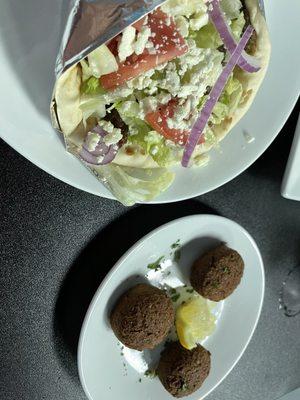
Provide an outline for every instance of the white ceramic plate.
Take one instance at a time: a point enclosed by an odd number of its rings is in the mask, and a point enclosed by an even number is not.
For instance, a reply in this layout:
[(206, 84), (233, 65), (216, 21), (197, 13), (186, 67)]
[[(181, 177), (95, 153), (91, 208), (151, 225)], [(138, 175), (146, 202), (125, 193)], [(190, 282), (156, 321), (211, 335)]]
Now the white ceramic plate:
[[(61, 139), (51, 127), (49, 117), (49, 105), (53, 83), (54, 64), (60, 40), (67, 1), (61, 0), (0, 0), (0, 72), (1, 80), (0, 103), (0, 134), (7, 143), (39, 167), (56, 177), (78, 188), (97, 195), (111, 198), (111, 194), (74, 158), (65, 152)], [(208, 167), (196, 170), (179, 170), (176, 181), (170, 189), (155, 201), (157, 203), (170, 202), (193, 197), (215, 189), (232, 179), (248, 167), (266, 150), (283, 126), (298, 97), (300, 88), (300, 53), (298, 49), (300, 30), (299, 20), (300, 10), (300, 0), (281, 0), (265, 0), (266, 12), (273, 45), (273, 52), (268, 74), (251, 110), (241, 122), (222, 143), (221, 152), (212, 152), (211, 162)], [(243, 134), (244, 130), (254, 137), (255, 141), (248, 145)]]
[(158, 379), (150, 379), (138, 374), (120, 354), (121, 350), (109, 324), (108, 316), (117, 298), (125, 291), (139, 281), (136, 276), (144, 277), (149, 272), (147, 265), (162, 256), (170, 254), (170, 246), (180, 237), (182, 245), (182, 256), (177, 271), (188, 281), (191, 265), (197, 257), (220, 242), (225, 242), (241, 254), (245, 262), (245, 271), (241, 284), (234, 293), (219, 306), (219, 315), (215, 332), (203, 344), (212, 354), (212, 365), (210, 374), (201, 389), (188, 398), (192, 400), (202, 398), (212, 391), (228, 374), (243, 354), (254, 332), (261, 310), (264, 293), (264, 272), (262, 259), (254, 240), (241, 226), (225, 218), (209, 215), (195, 215), (176, 220), (157, 229), (145, 237), (130, 249), (118, 262), (100, 286), (89, 308), (83, 325), (78, 348), (78, 364), (81, 383), (90, 400), (104, 399), (109, 400), (121, 399), (128, 400), (167, 400), (171, 398)]
[(283, 180), (281, 192), (284, 197), (288, 199), (300, 201), (300, 171), (299, 167), (300, 163), (300, 114), (299, 116), (291, 151)]

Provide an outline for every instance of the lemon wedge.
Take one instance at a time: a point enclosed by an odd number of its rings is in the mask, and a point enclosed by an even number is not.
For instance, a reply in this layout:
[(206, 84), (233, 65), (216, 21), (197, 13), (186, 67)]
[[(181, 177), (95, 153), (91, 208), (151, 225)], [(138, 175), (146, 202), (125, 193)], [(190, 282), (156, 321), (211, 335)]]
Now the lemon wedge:
[(190, 350), (197, 346), (197, 344), (211, 334), (212, 334), (215, 328), (215, 316), (212, 314), (210, 304), (209, 306), (208, 301), (200, 296), (196, 296), (179, 306), (176, 312), (176, 317), (175, 322), (178, 338), (182, 346), (187, 349)]

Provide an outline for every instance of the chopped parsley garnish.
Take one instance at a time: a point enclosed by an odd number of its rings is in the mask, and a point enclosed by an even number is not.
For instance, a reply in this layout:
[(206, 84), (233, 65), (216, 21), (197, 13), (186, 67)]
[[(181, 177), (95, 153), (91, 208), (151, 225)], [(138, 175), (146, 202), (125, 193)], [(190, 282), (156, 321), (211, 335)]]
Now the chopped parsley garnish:
[(183, 383), (180, 389), (181, 391), (185, 391), (188, 390), (188, 385), (185, 383)]
[(181, 251), (180, 249), (176, 249), (174, 253), (174, 257), (173, 258), (175, 262), (178, 262), (180, 260), (181, 256)]
[(139, 377), (139, 383), (143, 382), (142, 381), (141, 377), (140, 379)]
[(173, 249), (177, 249), (176, 248), (180, 247), (180, 240), (179, 238), (176, 242), (171, 245), (172, 250)]
[(224, 267), (223, 270), (224, 273), (230, 273), (230, 268), (228, 267)]
[(177, 292), (175, 288), (171, 288), (170, 290), (170, 294), (175, 295), (173, 294), (177, 294)]
[(171, 300), (174, 302), (178, 302), (176, 301), (180, 298), (180, 294), (178, 293), (174, 295), (171, 297)]
[(145, 376), (152, 379), (156, 377), (157, 375), (156, 371), (154, 370), (147, 370), (144, 374)]
[(186, 292), (189, 293), (194, 293), (194, 289), (186, 289)]
[(148, 264), (147, 268), (153, 270), (158, 271), (161, 267), (160, 265), (163, 260), (164, 260), (164, 256), (163, 256), (158, 259), (158, 260), (153, 263)]

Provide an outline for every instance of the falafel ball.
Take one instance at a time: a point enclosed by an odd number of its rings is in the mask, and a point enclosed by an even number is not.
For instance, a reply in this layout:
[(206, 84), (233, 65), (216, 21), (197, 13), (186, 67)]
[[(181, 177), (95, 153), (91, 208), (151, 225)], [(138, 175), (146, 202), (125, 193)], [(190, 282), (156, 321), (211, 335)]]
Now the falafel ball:
[(164, 351), (162, 352), (157, 371), (158, 376), (165, 389), (173, 396), (178, 398), (186, 396), (191, 394), (200, 388), (207, 377), (209, 375), (211, 362), (210, 359), (210, 352), (200, 345), (191, 350), (188, 350), (182, 347), (179, 342), (173, 342), (168, 344)]
[(199, 294), (208, 299), (217, 302), (223, 300), (233, 293), (239, 284), (242, 278), (244, 270), (244, 262), (238, 251), (228, 248), (224, 243), (216, 248), (206, 253), (195, 262), (192, 268), (191, 279), (191, 285)]
[(172, 302), (168, 295), (163, 291), (157, 288), (147, 284), (138, 284), (122, 295), (119, 299), (111, 314), (110, 319), (111, 325), (114, 332), (118, 339), (126, 346), (133, 349), (141, 351), (148, 349), (152, 349), (164, 340), (168, 334), (174, 322), (175, 313)]

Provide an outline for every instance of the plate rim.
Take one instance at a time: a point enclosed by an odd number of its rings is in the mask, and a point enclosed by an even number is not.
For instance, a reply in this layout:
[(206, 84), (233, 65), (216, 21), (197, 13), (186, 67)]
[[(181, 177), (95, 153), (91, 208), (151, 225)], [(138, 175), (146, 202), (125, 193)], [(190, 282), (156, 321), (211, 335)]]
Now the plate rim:
[[(136, 204), (154, 205), (157, 204), (168, 204), (193, 199), (199, 196), (210, 193), (215, 190), (222, 187), (242, 174), (256, 162), (267, 150), (273, 143), (282, 130), (294, 109), (298, 101), (300, 95), (300, 91), (298, 95), (291, 103), (291, 107), (288, 107), (282, 122), (274, 132), (269, 143), (262, 148), (252, 160), (245, 164), (243, 168), (236, 171), (229, 175), (228, 175), (226, 179), (222, 179), (222, 183), (213, 185), (207, 190), (199, 190), (194, 196), (186, 195), (182, 195), (175, 198), (162, 200), (158, 198), (147, 202), (136, 202)], [(67, 177), (54, 172), (45, 165), (40, 162), (36, 162), (29, 154), (25, 154), (21, 149), (14, 146), (9, 139), (9, 136), (3, 135), (0, 130), (0, 138), (15, 151), (31, 163), (49, 175), (70, 186), (81, 191), (85, 192), (97, 197), (115, 201), (116, 202), (120, 202), (109, 191), (106, 193), (97, 193), (87, 188), (83, 188), (79, 183), (71, 181)], [(102, 182), (97, 182), (106, 189)]]
[(265, 294), (265, 271), (263, 259), (260, 250), (251, 234), (240, 224), (228, 218), (214, 214), (193, 214), (191, 215), (175, 219), (157, 227), (141, 238), (126, 251), (114, 265), (100, 284), (95, 293), (90, 303), (83, 321), (78, 342), (77, 355), (77, 367), (80, 383), (85, 393), (89, 400), (95, 400), (89, 392), (88, 388), (85, 382), (82, 364), (83, 345), (88, 323), (90, 319), (95, 305), (101, 293), (108, 283), (114, 274), (128, 257), (145, 241), (150, 239), (154, 235), (163, 230), (168, 228), (173, 225), (192, 219), (201, 219), (210, 218), (216, 221), (228, 223), (245, 235), (248, 240), (251, 244), (258, 257), (259, 261), (258, 269), (260, 271), (262, 287), (261, 291), (259, 304), (254, 323), (247, 339), (239, 355), (223, 377), (201, 398), (201, 400), (208, 396), (211, 393), (224, 381), (238, 363), (245, 352), (254, 334), (261, 315)]

